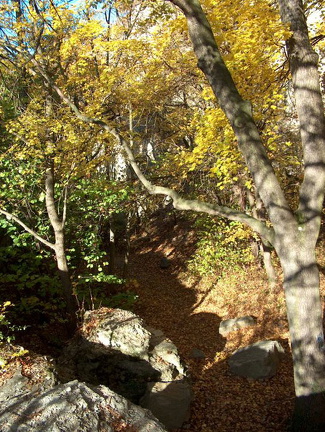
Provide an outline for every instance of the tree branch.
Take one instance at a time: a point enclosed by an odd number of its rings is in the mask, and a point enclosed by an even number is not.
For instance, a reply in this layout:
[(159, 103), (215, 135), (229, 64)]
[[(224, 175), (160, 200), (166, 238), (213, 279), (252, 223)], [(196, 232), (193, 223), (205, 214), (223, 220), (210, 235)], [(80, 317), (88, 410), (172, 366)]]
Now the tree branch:
[(45, 245), (53, 250), (55, 250), (55, 245), (49, 242), (40, 236), (33, 230), (23, 223), (19, 218), (15, 216), (11, 213), (4, 210), (0, 208), (0, 213), (6, 216), (10, 221), (11, 219), (21, 226), (26, 231), (39, 241)]
[(37, 69), (42, 75), (46, 81), (58, 95), (70, 108), (81, 121), (98, 125), (116, 138), (117, 141), (124, 150), (133, 169), (140, 181), (150, 194), (161, 195), (172, 197), (174, 207), (179, 210), (189, 210), (206, 213), (212, 215), (222, 217), (243, 223), (247, 225), (262, 236), (265, 240), (272, 244), (274, 240), (274, 229), (266, 226), (264, 222), (258, 220), (247, 214), (227, 207), (196, 200), (189, 200), (181, 197), (175, 190), (165, 187), (154, 185), (146, 178), (140, 169), (135, 159), (131, 148), (121, 134), (115, 129), (102, 120), (90, 117), (82, 113), (78, 108), (62, 91), (52, 80), (36, 60), (32, 60), (37, 67)]
[(247, 225), (262, 236), (266, 240), (273, 245), (274, 237), (274, 229), (267, 227), (265, 223), (243, 212), (235, 210), (225, 206), (203, 202), (204, 201), (186, 199), (180, 196), (175, 190), (165, 187), (154, 185), (145, 177), (135, 160), (133, 153), (131, 149), (121, 135), (117, 134), (115, 136), (126, 153), (129, 161), (138, 178), (150, 194), (169, 196), (173, 201), (174, 208), (180, 210), (191, 210), (197, 212), (201, 212), (212, 215), (243, 223)]

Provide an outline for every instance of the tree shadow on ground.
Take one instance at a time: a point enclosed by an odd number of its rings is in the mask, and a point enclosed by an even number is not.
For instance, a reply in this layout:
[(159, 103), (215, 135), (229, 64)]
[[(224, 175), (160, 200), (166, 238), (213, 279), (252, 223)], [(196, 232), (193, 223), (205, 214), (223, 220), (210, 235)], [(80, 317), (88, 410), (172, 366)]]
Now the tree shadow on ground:
[[(148, 324), (161, 329), (176, 345), (190, 368), (193, 383), (194, 395), (191, 420), (187, 426), (189, 431), (194, 432), (222, 430), (223, 432), (244, 431), (256, 432), (267, 431), (285, 432), (288, 427), (288, 420), (293, 409), (294, 395), (292, 369), (292, 361), (287, 339), (281, 340), (275, 337), (274, 324), (277, 318), (271, 313), (263, 313), (262, 320), (255, 331), (240, 330), (237, 335), (237, 348), (264, 338), (278, 340), (285, 349), (287, 355), (281, 362), (277, 373), (274, 377), (257, 381), (235, 376), (230, 373), (227, 360), (233, 351), (226, 346), (227, 340), (217, 332), (222, 318), (213, 313), (196, 312), (196, 308), (202, 303), (202, 296), (197, 293), (194, 280), (186, 280), (186, 268), (185, 263), (189, 256), (191, 245), (185, 244), (185, 251), (182, 242), (178, 244), (174, 240), (183, 237), (184, 242), (184, 231), (177, 232), (177, 227), (171, 227), (166, 231), (148, 236), (133, 249), (130, 259), (130, 275), (137, 280), (136, 290), (139, 296), (139, 301), (136, 306), (136, 311)], [(205, 358), (192, 358), (192, 349), (199, 349), (205, 354)], [(164, 256), (171, 262), (167, 269), (161, 269), (159, 263)], [(247, 332), (251, 338), (247, 344)], [(278, 327), (284, 325), (279, 319)], [(195, 246), (191, 252), (195, 252)]]
[[(219, 429), (223, 432), (243, 431), (258, 432), (264, 431), (275, 432), (284, 432), (287, 427), (287, 419), (292, 411), (294, 395), (292, 391), (292, 363), (287, 341), (279, 341), (286, 350), (288, 355), (280, 365), (278, 375), (268, 380), (255, 381), (231, 375), (229, 371), (227, 360), (231, 353), (226, 346), (227, 340), (217, 332), (222, 318), (213, 313), (199, 312), (198, 306), (202, 303), (195, 286), (196, 281), (179, 274), (186, 271), (186, 260), (195, 250), (193, 238), (184, 234), (185, 230), (180, 226), (165, 226), (163, 233), (153, 234), (135, 243), (131, 252), (129, 274), (134, 281), (130, 281), (129, 289), (140, 295), (134, 311), (143, 318), (147, 325), (160, 329), (175, 343), (181, 356), (189, 366), (193, 384), (194, 398), (192, 409), (192, 416), (187, 426), (190, 432), (214, 432)], [(238, 334), (237, 347), (246, 342), (244, 336), (245, 330), (240, 330)], [(162, 258), (167, 258), (170, 264), (167, 269), (160, 266)], [(193, 356), (193, 350), (201, 350), (204, 354), (204, 358)], [(44, 349), (32, 343), (30, 348), (45, 353)], [(264, 316), (262, 326), (272, 320), (273, 316)], [(252, 334), (251, 343), (255, 342), (259, 334)]]
[[(189, 357), (193, 349), (203, 350), (207, 357), (213, 357), (217, 351), (222, 351), (226, 341), (218, 332), (221, 319), (216, 314), (208, 313), (195, 313), (195, 306), (200, 302), (194, 289), (190, 285), (184, 286), (177, 277), (177, 272), (173, 268), (173, 259), (169, 269), (160, 269), (159, 262), (165, 256), (160, 252), (149, 252), (131, 258), (132, 273), (137, 281), (135, 289), (139, 297), (135, 310), (148, 324), (161, 330), (174, 342), (183, 356)], [(205, 338), (206, 334), (213, 335), (213, 344), (207, 344)]]

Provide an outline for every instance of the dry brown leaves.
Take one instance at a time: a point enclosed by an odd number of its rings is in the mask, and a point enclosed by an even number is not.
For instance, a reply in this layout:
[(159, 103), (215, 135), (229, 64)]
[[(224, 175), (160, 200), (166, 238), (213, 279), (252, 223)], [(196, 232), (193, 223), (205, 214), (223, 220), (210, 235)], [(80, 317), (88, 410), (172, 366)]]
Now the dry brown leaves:
[[(263, 271), (257, 268), (249, 268), (246, 273), (231, 273), (221, 278), (208, 278), (197, 280), (188, 276), (184, 265), (187, 253), (193, 253), (193, 246), (179, 243), (171, 249), (172, 238), (184, 236), (176, 227), (173, 231), (154, 236), (149, 241), (140, 243), (131, 255), (130, 276), (138, 281), (138, 285), (134, 289), (139, 295), (139, 302), (136, 307), (136, 312), (151, 326), (161, 329), (176, 345), (190, 369), (195, 397), (192, 406), (191, 418), (187, 427), (189, 432), (246, 432), (285, 432), (293, 406), (294, 396), (291, 355), (288, 343), (288, 330), (286, 320), (283, 294), (280, 288), (269, 290)], [(286, 350), (286, 356), (280, 365), (277, 375), (271, 379), (255, 381), (231, 375), (228, 368), (227, 359), (237, 348), (265, 339), (277, 339)], [(231, 333), (226, 338), (219, 335), (218, 328), (221, 320), (250, 314), (257, 318), (257, 326)], [(161, 270), (159, 266), (160, 259), (167, 255), (173, 264), (168, 270)], [(195, 348), (205, 352), (206, 358), (200, 360), (191, 358), (191, 351)]]

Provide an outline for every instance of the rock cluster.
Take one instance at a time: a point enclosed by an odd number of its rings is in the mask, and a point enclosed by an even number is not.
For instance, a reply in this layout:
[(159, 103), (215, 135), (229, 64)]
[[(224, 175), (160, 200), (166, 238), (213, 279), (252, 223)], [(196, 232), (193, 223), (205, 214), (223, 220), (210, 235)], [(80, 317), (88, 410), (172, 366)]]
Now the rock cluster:
[(74, 339), (64, 351), (59, 359), (57, 368), (60, 382), (68, 382), (75, 379), (94, 385), (102, 384), (134, 403), (150, 410), (168, 429), (179, 428), (188, 419), (191, 399), (192, 398), (191, 387), (185, 368), (180, 359), (176, 347), (161, 331), (145, 326), (141, 318), (131, 312), (119, 309), (102, 309), (98, 311), (87, 312), (84, 321), (79, 337)]
[(95, 431), (162, 432), (168, 429), (179, 428), (188, 418), (192, 395), (190, 382), (175, 346), (161, 331), (146, 327), (141, 319), (129, 311), (105, 308), (95, 311), (87, 312), (80, 333), (67, 346), (55, 365), (51, 362), (43, 364), (40, 358), (37, 363), (42, 363), (42, 370), (35, 383), (23, 376), (19, 369), (14, 375), (1, 389), (0, 398), (0, 432), (81, 431)]

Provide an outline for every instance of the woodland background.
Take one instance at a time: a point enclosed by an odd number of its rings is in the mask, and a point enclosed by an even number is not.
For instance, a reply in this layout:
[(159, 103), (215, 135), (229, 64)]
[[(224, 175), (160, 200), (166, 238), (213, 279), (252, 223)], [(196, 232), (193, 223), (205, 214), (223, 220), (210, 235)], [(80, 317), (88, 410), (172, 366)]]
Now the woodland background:
[[(137, 164), (151, 182), (175, 189), (184, 197), (226, 205), (265, 221), (266, 213), (237, 145), (234, 133), (197, 64), (188, 35), (185, 17), (166, 1), (117, 0), (72, 2), (1, 0), (0, 89), (0, 318), (1, 366), (4, 376), (17, 358), (27, 364), (33, 351), (55, 353), (71, 334), (66, 328), (75, 308), (80, 319), (85, 310), (103, 306), (132, 308), (172, 338), (193, 369), (196, 396), (190, 431), (214, 431), (214, 424), (223, 425), (220, 430), (285, 430), (294, 397), (284, 298), (281, 286), (281, 271), (273, 249), (242, 223), (197, 213), (175, 212), (170, 200), (148, 194), (139, 182), (114, 131), (130, 142)], [(289, 73), (285, 41), (290, 35), (289, 28), (281, 23), (277, 4), (271, 0), (229, 1), (203, 0), (203, 5), (212, 26), (219, 48), (241, 94), (252, 103), (255, 120), (273, 168), (292, 207), (297, 205), (297, 193), (303, 177), (303, 159)], [(271, 382), (248, 382), (228, 376), (225, 360), (232, 350), (261, 338), (273, 338), (283, 341), (288, 355), (278, 376)], [(319, 55), (322, 92), (325, 85), (324, 1), (306, 1), (304, 5), (313, 46)], [(218, 340), (217, 327), (220, 319), (247, 314), (258, 316), (259, 329), (242, 332), (226, 341)], [(77, 117), (65, 95), (85, 117), (104, 119), (113, 133)], [(206, 359), (198, 363), (188, 357), (194, 347), (206, 352)], [(324, 266), (323, 228), (317, 250), (320, 269)], [(164, 271), (158, 266), (161, 258), (169, 259), (170, 267)], [(242, 419), (232, 424), (229, 420), (230, 412), (236, 412)], [(247, 398), (247, 384), (252, 393)]]

